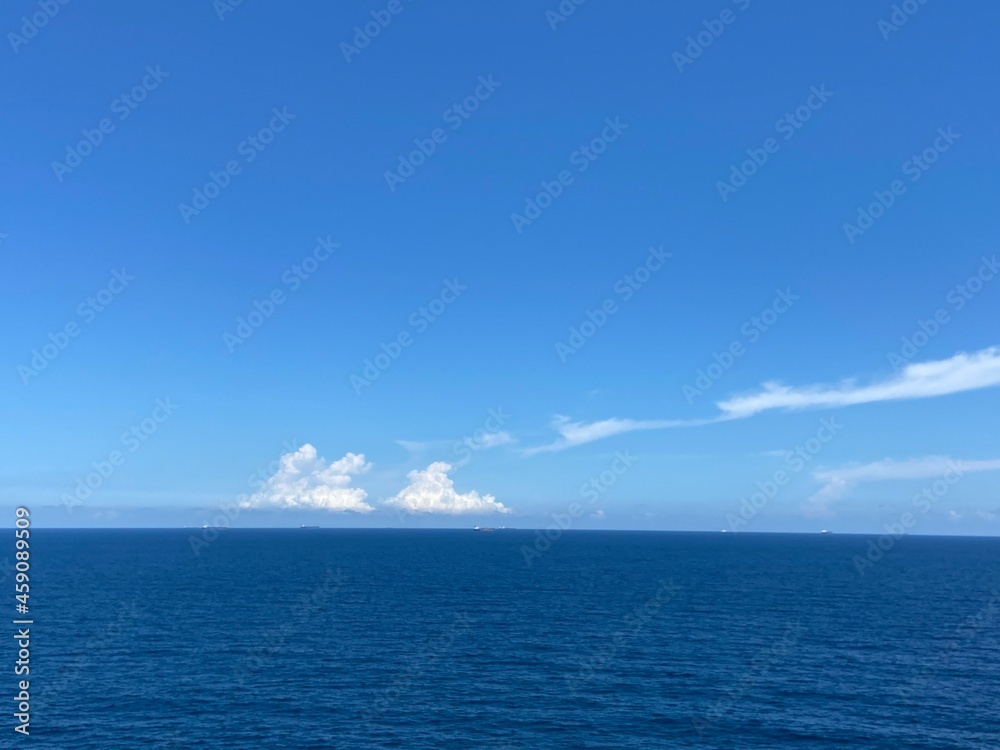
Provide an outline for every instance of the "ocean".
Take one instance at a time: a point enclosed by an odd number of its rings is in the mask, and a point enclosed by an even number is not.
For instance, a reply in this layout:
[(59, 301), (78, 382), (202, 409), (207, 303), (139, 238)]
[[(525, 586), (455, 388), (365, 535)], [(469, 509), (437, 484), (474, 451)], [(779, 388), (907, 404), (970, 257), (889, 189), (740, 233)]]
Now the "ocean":
[[(1000, 539), (911, 537), (898, 540), (878, 559), (862, 566), (870, 541), (864, 536), (568, 531), (549, 541), (531, 531), (415, 530), (32, 530), (31, 736), (16, 736), (11, 717), (3, 745), (80, 750), (159, 748), (383, 748), (428, 749), (653, 748), (859, 748), (996, 750), (1000, 745)], [(6, 693), (13, 697), (16, 650), (8, 636), (4, 666)], [(13, 612), (13, 578), (3, 583), (5, 612)]]

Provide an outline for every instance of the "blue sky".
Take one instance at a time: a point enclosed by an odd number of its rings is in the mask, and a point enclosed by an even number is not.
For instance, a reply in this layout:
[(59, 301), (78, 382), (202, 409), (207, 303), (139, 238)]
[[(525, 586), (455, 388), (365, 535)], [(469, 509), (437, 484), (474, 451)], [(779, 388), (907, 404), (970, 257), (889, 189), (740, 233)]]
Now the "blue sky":
[(127, 3), (47, 5), (21, 1), (4, 9), (5, 189), (0, 215), (3, 292), (0, 503), (28, 504), (47, 525), (201, 525), (227, 510), (231, 525), (543, 526), (569, 514), (574, 528), (878, 531), (910, 511), (913, 533), (996, 533), (1000, 526), (1000, 453), (991, 419), (1000, 403), (996, 214), (996, 58), (992, 36), (1000, 10), (982, 5), (975, 15), (933, 0), (894, 20), (892, 3), (777, 6), (758, 2), (630, 3), (557, 4), (299, 3), (293, 7), (203, 2), (154, 8)]

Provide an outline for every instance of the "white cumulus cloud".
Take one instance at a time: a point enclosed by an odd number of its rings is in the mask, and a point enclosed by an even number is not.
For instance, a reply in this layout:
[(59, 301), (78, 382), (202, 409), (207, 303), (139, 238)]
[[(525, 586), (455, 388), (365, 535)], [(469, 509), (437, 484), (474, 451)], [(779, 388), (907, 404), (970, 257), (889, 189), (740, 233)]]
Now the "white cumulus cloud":
[(481, 495), (475, 491), (460, 494), (455, 490), (453, 482), (448, 473), (453, 468), (448, 462), (433, 462), (425, 470), (415, 470), (408, 473), (407, 477), (410, 484), (393, 497), (385, 501), (385, 504), (412, 513), (472, 514), (481, 513), (509, 513), (510, 509), (499, 503), (491, 494)]
[(329, 463), (317, 455), (316, 447), (306, 443), (297, 450), (281, 456), (278, 470), (267, 480), (263, 488), (239, 504), (244, 508), (261, 508), (268, 507), (294, 509), (317, 509), (339, 512), (344, 511), (369, 512), (375, 509), (365, 502), (366, 492), (359, 488), (349, 487), (353, 475), (365, 473), (371, 466), (362, 454), (347, 453), (342, 459)]

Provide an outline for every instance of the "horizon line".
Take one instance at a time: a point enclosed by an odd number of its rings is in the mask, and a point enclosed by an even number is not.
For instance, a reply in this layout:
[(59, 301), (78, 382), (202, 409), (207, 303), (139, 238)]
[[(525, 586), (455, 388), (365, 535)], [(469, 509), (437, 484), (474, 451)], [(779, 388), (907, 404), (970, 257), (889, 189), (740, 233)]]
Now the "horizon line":
[[(373, 526), (358, 527), (348, 526), (243, 526), (239, 527), (213, 526), (91, 526), (78, 527), (33, 525), (31, 530), (88, 531), (200, 531), (263, 531), (382, 531), (387, 530), (409, 532), (432, 531), (477, 531), (476, 527), (419, 527)], [(803, 531), (752, 530), (740, 531), (709, 529), (655, 529), (615, 528), (599, 529), (586, 528), (582, 529), (561, 529), (560, 534), (573, 532), (592, 533), (620, 532), (643, 533), (749, 535), (844, 536), (855, 536), (890, 535), (886, 531), (860, 531), (841, 532), (829, 530)], [(1000, 534), (954, 534), (908, 533), (902, 537), (974, 538), (991, 539), (1000, 538)], [(526, 527), (482, 527), (494, 531), (544, 532), (548, 528)]]

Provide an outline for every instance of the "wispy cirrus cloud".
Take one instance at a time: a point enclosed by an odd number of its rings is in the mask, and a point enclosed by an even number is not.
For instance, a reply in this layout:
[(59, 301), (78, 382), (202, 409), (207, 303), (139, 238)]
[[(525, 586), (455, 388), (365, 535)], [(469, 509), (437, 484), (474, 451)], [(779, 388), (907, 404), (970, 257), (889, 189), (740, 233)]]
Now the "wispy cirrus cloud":
[(835, 408), (875, 402), (931, 398), (1000, 385), (1000, 348), (994, 346), (972, 353), (959, 353), (947, 359), (909, 364), (892, 377), (861, 385), (855, 380), (846, 380), (834, 385), (820, 384), (796, 387), (773, 382), (764, 383), (760, 391), (716, 402), (720, 413), (704, 419), (667, 419), (645, 420), (612, 418), (590, 423), (574, 421), (564, 416), (557, 416), (552, 424), (560, 436), (555, 442), (523, 450), (525, 456), (545, 452), (559, 451), (615, 435), (634, 431), (689, 427), (747, 418), (771, 410), (800, 410), (814, 408)]
[(805, 506), (806, 515), (815, 516), (829, 515), (830, 506), (847, 495), (861, 484), (890, 480), (941, 478), (949, 474), (963, 475), (969, 473), (1000, 470), (1000, 459), (974, 460), (962, 460), (944, 456), (928, 456), (899, 461), (887, 459), (866, 464), (851, 465), (835, 469), (820, 469), (812, 473), (813, 478), (823, 483), (823, 487), (807, 499)]
[(431, 442), (421, 441), (396, 440), (395, 443), (403, 448), (411, 454), (420, 454), (426, 451), (435, 444)]
[(859, 387), (854, 380), (845, 381), (836, 386), (816, 385), (801, 387), (784, 386), (773, 382), (763, 384), (763, 390), (757, 393), (728, 399), (717, 403), (725, 417), (734, 419), (747, 417), (772, 409), (792, 410), (823, 407), (832, 408), (883, 401), (929, 398), (1000, 385), (1000, 348), (991, 347), (971, 354), (960, 353), (948, 359), (908, 364), (894, 377)]
[(396, 440), (395, 443), (414, 455), (419, 455), (432, 450), (438, 450), (448, 447), (453, 447), (458, 444), (466, 445), (472, 450), (484, 450), (518, 442), (511, 434), (503, 430), (491, 432), (480, 430), (476, 434), (465, 437), (457, 441), (451, 440), (415, 441)]
[(558, 415), (553, 420), (552, 425), (560, 435), (560, 439), (550, 444), (528, 448), (523, 451), (525, 456), (545, 452), (559, 451), (572, 447), (615, 435), (640, 430), (652, 430), (701, 424), (715, 420), (638, 420), (613, 418), (591, 423), (573, 422), (568, 416)]
[(481, 436), (468, 439), (469, 444), (478, 449), (487, 449), (514, 443), (516, 439), (506, 431), (497, 431), (499, 432), (488, 433)]

